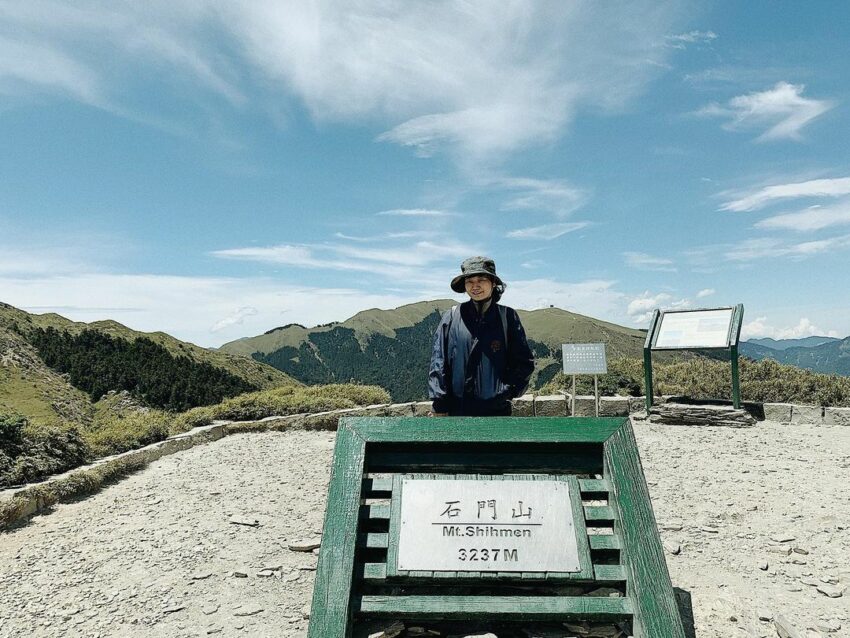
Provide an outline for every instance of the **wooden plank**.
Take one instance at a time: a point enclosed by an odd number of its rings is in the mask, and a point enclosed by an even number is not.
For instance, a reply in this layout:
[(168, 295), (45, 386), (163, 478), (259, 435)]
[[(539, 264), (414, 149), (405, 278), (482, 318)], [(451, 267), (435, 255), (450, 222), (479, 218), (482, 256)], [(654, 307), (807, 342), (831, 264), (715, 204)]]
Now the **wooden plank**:
[(397, 474), (392, 477), (392, 489), (393, 495), (389, 510), (389, 538), (387, 556), (387, 575), (390, 579), (399, 575), (397, 568), (398, 562), (399, 542), (401, 515), (401, 503), (403, 495), (402, 484), (402, 475)]
[(386, 520), (390, 518), (391, 512), (391, 503), (373, 503), (362, 506), (363, 518), (375, 520)]
[(598, 597), (517, 596), (403, 596), (363, 595), (356, 606), (356, 612), (373, 617), (390, 617), (395, 619), (438, 620), (464, 619), (477, 620), (496, 618), (500, 620), (561, 620), (578, 619), (598, 621), (614, 621), (630, 619), (632, 612), (632, 603), (626, 598)]
[(342, 417), (339, 425), (350, 425), (366, 442), (410, 442), (414, 443), (435, 442), (459, 442), (476, 443), (517, 442), (540, 443), (554, 442), (571, 443), (602, 443), (618, 430), (624, 419), (620, 417), (605, 417), (576, 419), (564, 417), (530, 419), (523, 417), (478, 418), (472, 417), (444, 417), (440, 418), (416, 417)]
[(599, 493), (608, 492), (610, 487), (608, 481), (604, 479), (578, 479), (580, 490), (584, 493)]
[(392, 492), (392, 477), (381, 477), (379, 478), (365, 478), (363, 481), (363, 493), (366, 494), (373, 492)]
[(611, 521), (615, 519), (615, 510), (610, 506), (584, 506), (585, 521)]
[(615, 528), (622, 538), (624, 563), (628, 572), (627, 594), (633, 601), (635, 613), (634, 634), (636, 638), (686, 638), (673, 590), (658, 533), (650, 498), (631, 425), (626, 420), (622, 427), (605, 443), (605, 475), (611, 484), (613, 501), (617, 516)]
[(621, 542), (619, 536), (613, 534), (609, 535), (603, 535), (596, 534), (588, 536), (591, 550), (617, 550), (621, 549)]
[(626, 570), (623, 565), (594, 565), (594, 576), (597, 581), (612, 582), (627, 582), (628, 579)]
[(386, 549), (388, 546), (388, 533), (373, 533), (362, 533), (358, 535), (358, 547), (362, 547), (374, 549)]
[(569, 452), (550, 452), (551, 446), (540, 445), (540, 452), (532, 454), (519, 454), (509, 451), (484, 451), (473, 449), (462, 450), (422, 451), (383, 450), (379, 448), (370, 453), (369, 460), (370, 468), (382, 471), (427, 472), (456, 473), (473, 471), (478, 472), (498, 472), (509, 468), (511, 472), (536, 471), (551, 473), (568, 472), (590, 474), (602, 471), (602, 448), (595, 453)]
[(589, 579), (593, 577), (593, 569), (591, 561), (590, 550), (585, 520), (587, 508), (582, 506), (579, 484), (575, 476), (566, 476), (569, 487), (573, 521), (577, 544), (578, 555), (581, 569), (578, 573), (566, 574), (562, 576), (580, 579)]
[(331, 635), (346, 638), (351, 635), (351, 593), (359, 514), (360, 494), (364, 467), (365, 441), (349, 427), (340, 426), (337, 433), (323, 532), (322, 547), (319, 556), (312, 603), (312, 609), (321, 611), (312, 617), (308, 632), (308, 638), (326, 638)]

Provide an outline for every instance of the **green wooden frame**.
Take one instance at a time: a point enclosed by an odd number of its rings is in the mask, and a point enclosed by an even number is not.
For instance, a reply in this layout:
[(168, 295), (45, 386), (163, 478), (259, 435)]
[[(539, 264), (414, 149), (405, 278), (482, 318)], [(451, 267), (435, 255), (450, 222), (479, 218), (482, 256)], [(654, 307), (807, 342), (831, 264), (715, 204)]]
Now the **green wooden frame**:
[(744, 312), (744, 304), (739, 304), (733, 307), (692, 309), (676, 311), (668, 311), (677, 313), (690, 312), (697, 312), (709, 310), (732, 310), (732, 316), (725, 346), (710, 348), (705, 347), (701, 348), (696, 347), (692, 348), (667, 347), (661, 348), (656, 347), (656, 343), (663, 316), (667, 311), (654, 310), (644, 346), (644, 368), (646, 392), (645, 397), (646, 410), (649, 411), (654, 401), (654, 391), (652, 367), (652, 351), (689, 350), (718, 350), (728, 352), (731, 364), (732, 395), (733, 405), (736, 409), (740, 408), (741, 401), (739, 371), (739, 359), (738, 348)]
[[(672, 589), (631, 424), (624, 418), (426, 418), (346, 417), (340, 420), (329, 488), (323, 536), (315, 583), (308, 638), (349, 638), (355, 615), (419, 620), (501, 618), (507, 620), (631, 620), (636, 638), (685, 638), (685, 634)], [(619, 551), (620, 564), (593, 564), (593, 578), (586, 581), (587, 586), (624, 585), (626, 596), (617, 598), (578, 596), (456, 596), (392, 595), (359, 591), (370, 583), (389, 584), (387, 565), (355, 561), (357, 552), (389, 547), (388, 533), (361, 533), (360, 523), (374, 519), (389, 520), (392, 508), (384, 503), (364, 504), (363, 495), (369, 491), (391, 492), (393, 480), (366, 478), (371, 457), (379, 458), (381, 445), (402, 444), (412, 448), (451, 445), (475, 458), (473, 451), (488, 445), (520, 446), (530, 444), (554, 455), (560, 454), (570, 463), (585, 453), (600, 456), (577, 464), (579, 474), (597, 465), (602, 478), (578, 478), (581, 493), (607, 493), (608, 506), (582, 507), (585, 521), (611, 523), (614, 535), (589, 535), (591, 551)], [(452, 578), (452, 573), (430, 574), (409, 573), (405, 582), (434, 584), (476, 583), (476, 577)], [(547, 574), (495, 573), (477, 576), (482, 583), (505, 579), (551, 583)], [(516, 474), (518, 470), (506, 465), (501, 473)], [(573, 447), (582, 453), (570, 454)]]

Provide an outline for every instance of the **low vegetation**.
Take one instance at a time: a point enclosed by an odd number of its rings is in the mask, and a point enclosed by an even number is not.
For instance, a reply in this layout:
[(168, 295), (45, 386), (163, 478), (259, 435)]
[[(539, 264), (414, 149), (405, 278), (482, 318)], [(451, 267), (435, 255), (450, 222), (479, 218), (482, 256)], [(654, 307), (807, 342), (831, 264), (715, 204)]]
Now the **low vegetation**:
[[(829, 406), (850, 406), (850, 378), (836, 375), (822, 374), (769, 360), (754, 361), (742, 357), (739, 364), (742, 400), (758, 402), (783, 402)], [(656, 395), (680, 395), (695, 398), (731, 399), (731, 368), (729, 362), (698, 357), (683, 361), (653, 363), (653, 379)], [(599, 393), (607, 395), (641, 396), (645, 393), (643, 361), (635, 358), (623, 358), (609, 361), (608, 374), (599, 376)], [(539, 394), (549, 394), (571, 389), (572, 377), (560, 373), (539, 390)], [(593, 393), (592, 377), (580, 376), (577, 380), (577, 392), (581, 394)]]
[(182, 413), (175, 413), (149, 408), (127, 400), (127, 393), (111, 394), (100, 402), (90, 424), (33, 425), (18, 413), (0, 412), (0, 488), (36, 481), (57, 473), (63, 472), (98, 458), (141, 447), (216, 420), (253, 420), (268, 416), (316, 412), (389, 402), (389, 394), (381, 388), (351, 384), (336, 384), (324, 386), (286, 386), (239, 395), (216, 405), (196, 408)]

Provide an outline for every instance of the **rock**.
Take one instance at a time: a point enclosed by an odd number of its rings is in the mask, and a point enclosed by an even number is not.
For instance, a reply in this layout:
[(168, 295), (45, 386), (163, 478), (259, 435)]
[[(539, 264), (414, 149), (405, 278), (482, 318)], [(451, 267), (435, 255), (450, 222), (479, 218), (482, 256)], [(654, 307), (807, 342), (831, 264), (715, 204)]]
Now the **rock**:
[(771, 540), (777, 543), (783, 543), (790, 542), (796, 540), (795, 536), (787, 534), (780, 534), (771, 536)]
[(204, 580), (209, 578), (212, 576), (212, 572), (206, 571), (204, 572), (199, 572), (192, 575), (191, 579), (194, 580)]
[(821, 593), (830, 598), (837, 598), (842, 597), (845, 590), (845, 587), (825, 583), (821, 583), (816, 586), (817, 591)]
[(758, 568), (763, 571), (767, 571), (769, 567), (769, 563), (765, 561), (759, 563)]
[(222, 633), (223, 629), (223, 627), (215, 625), (211, 626), (206, 629), (206, 634), (209, 635)]
[(532, 394), (527, 394), (512, 400), (512, 415), (520, 417), (530, 417), (534, 416), (534, 398)]
[(219, 610), (219, 605), (215, 604), (206, 605), (200, 609), (204, 615), (211, 615)]
[(842, 626), (837, 620), (821, 620), (816, 623), (816, 630), (826, 633), (832, 633), (836, 632), (840, 630)]
[(238, 578), (246, 578), (248, 577), (248, 573), (243, 571), (235, 570), (231, 572), (232, 576)]
[(251, 527), (259, 527), (260, 524), (258, 520), (237, 516), (231, 517), (229, 522), (232, 524)]
[(777, 545), (772, 545), (765, 548), (767, 552), (772, 553), (788, 556), (791, 552), (791, 548), (787, 546)]
[(273, 577), (275, 576), (275, 572), (270, 570), (261, 570), (257, 572), (257, 576), (260, 577), (264, 578)]
[(749, 427), (756, 425), (756, 420), (750, 413), (743, 409), (736, 409), (730, 406), (720, 405), (693, 405), (670, 402), (655, 406), (650, 411), (650, 421), (654, 423), (660, 423), (676, 425), (702, 425), (740, 427)]
[(413, 404), (413, 416), (419, 417), (423, 417), (427, 416), (432, 410), (432, 402), (428, 401), (421, 401)]
[(567, 410), (566, 399), (564, 395), (550, 395), (546, 396), (537, 396), (534, 400), (534, 413), (536, 417), (564, 417), (568, 414)]
[(792, 414), (792, 404), (788, 403), (764, 403), (763, 406), (765, 416), (765, 420), (782, 423), (790, 423)]
[(405, 625), (399, 621), (393, 621), (391, 624), (384, 627), (383, 628), (369, 634), (369, 638), (395, 638), (405, 631)]
[(572, 416), (580, 416), (591, 417), (596, 416), (596, 400), (594, 396), (590, 395), (579, 395), (575, 397), (575, 414)]
[(243, 617), (252, 616), (260, 613), (264, 611), (264, 609), (257, 605), (245, 605), (236, 610), (233, 615), (237, 617)]
[(668, 542), (664, 542), (663, 547), (669, 554), (674, 555), (679, 555), (681, 552), (681, 545), (677, 543)]
[(614, 396), (612, 397), (601, 397), (599, 404), (599, 416), (627, 416), (629, 413), (629, 397), (624, 397)]
[(759, 610), (757, 614), (759, 620), (761, 621), (768, 622), (773, 620), (774, 616), (772, 612), (765, 610)]
[(792, 409), (792, 413), (791, 422), (795, 424), (820, 425), (823, 423), (823, 408), (819, 406), (815, 406), (797, 405), (795, 404)]
[(163, 608), (163, 613), (169, 614), (177, 612), (185, 609), (185, 605), (175, 604)]
[(850, 408), (826, 407), (824, 411), (824, 417), (823, 421), (825, 425), (829, 425), (850, 426)]
[(321, 547), (321, 538), (314, 538), (312, 539), (305, 539), (292, 542), (288, 544), (288, 549), (292, 551), (308, 553)]
[(774, 626), (779, 637), (780, 638), (803, 638), (802, 634), (786, 619), (782, 615), (777, 615), (774, 619)]

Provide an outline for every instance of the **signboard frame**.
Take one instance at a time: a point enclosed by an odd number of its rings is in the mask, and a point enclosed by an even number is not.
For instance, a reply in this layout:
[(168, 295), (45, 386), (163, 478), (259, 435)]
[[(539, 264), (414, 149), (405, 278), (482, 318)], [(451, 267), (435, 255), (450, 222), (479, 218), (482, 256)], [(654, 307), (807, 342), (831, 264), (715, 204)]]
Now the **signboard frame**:
[[(701, 350), (723, 351), (728, 352), (731, 365), (732, 387), (732, 395), (733, 405), (736, 409), (740, 408), (740, 389), (738, 348), (743, 319), (744, 309), (743, 303), (737, 305), (712, 308), (686, 309), (680, 310), (654, 310), (644, 346), (644, 366), (646, 390), (646, 408), (648, 413), (653, 404), (654, 396), (652, 365), (652, 351)], [(709, 312), (720, 310), (731, 310), (725, 345), (721, 346), (703, 346), (699, 345), (677, 346), (656, 346), (665, 316), (689, 313)]]
[[(686, 638), (669, 576), (631, 424), (627, 418), (423, 417), (342, 417), (338, 429), (307, 638), (350, 638), (356, 619), (441, 620), (498, 620), (527, 622), (577, 620), (609, 622), (630, 621), (635, 638)], [(412, 473), (468, 475), (521, 474), (533, 481), (537, 476), (556, 474), (576, 476), (582, 500), (582, 515), (588, 528), (610, 530), (607, 534), (588, 532), (593, 578), (565, 580), (549, 573), (474, 573), (426, 572), (388, 577), (386, 560), (376, 563), (376, 554), (388, 557), (390, 504), (395, 475)], [(623, 593), (617, 597), (545, 593), (551, 584), (568, 583), (570, 591), (592, 592), (601, 587), (617, 588)], [(427, 594), (410, 592), (419, 585), (427, 585)], [(543, 593), (528, 589), (536, 584), (543, 588)], [(483, 592), (468, 596), (457, 590)], [(441, 587), (448, 587), (452, 594), (440, 594)], [(527, 593), (515, 595), (517, 584)]]

